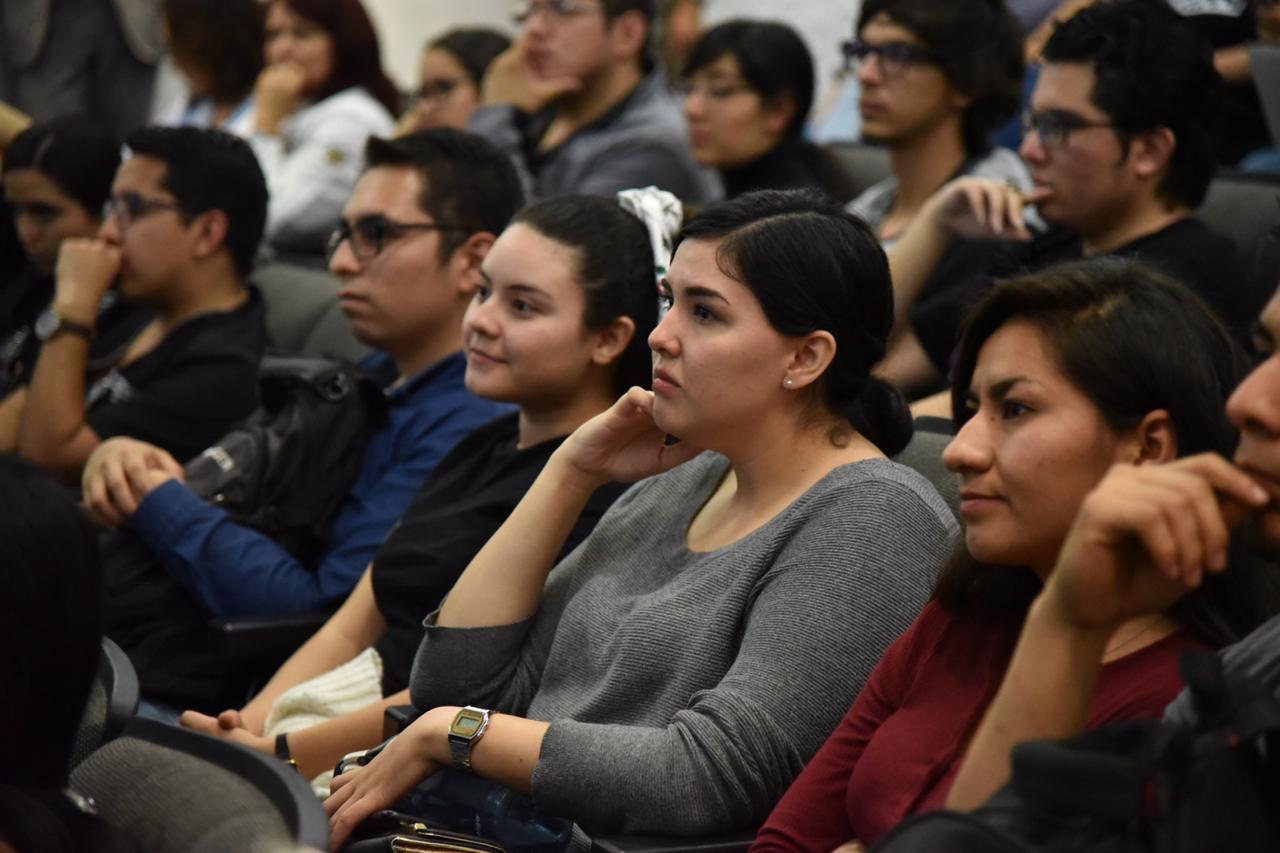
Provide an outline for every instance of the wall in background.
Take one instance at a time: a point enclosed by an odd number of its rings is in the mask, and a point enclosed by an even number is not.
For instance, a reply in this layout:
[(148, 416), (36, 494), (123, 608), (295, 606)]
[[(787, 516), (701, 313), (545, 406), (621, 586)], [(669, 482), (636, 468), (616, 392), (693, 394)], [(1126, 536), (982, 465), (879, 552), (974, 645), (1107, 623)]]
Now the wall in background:
[(511, 0), (378, 0), (362, 0), (378, 31), (386, 72), (403, 91), (416, 87), (417, 67), (423, 45), (429, 40), (449, 29), (460, 26), (485, 26), (514, 34), (514, 25), (510, 16)]

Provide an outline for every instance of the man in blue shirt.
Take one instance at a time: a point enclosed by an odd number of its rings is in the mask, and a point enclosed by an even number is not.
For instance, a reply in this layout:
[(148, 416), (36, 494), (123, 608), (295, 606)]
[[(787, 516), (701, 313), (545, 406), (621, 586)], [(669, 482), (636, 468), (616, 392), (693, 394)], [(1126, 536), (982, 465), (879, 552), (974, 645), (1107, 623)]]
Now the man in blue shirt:
[[(500, 405), (472, 396), (464, 386), (465, 361), (460, 352), (462, 318), (477, 282), (484, 253), (524, 200), (510, 160), (482, 139), (459, 131), (435, 130), (393, 141), (370, 139), (366, 154), (368, 165), (345, 208), (342, 222), (331, 238), (330, 270), (344, 279), (338, 298), (357, 338), (380, 351), (363, 365), (387, 381), (390, 422), (369, 440), (359, 473), (334, 521), (329, 548), (313, 566), (304, 565), (269, 537), (233, 522), (224, 511), (203, 501), (183, 485), (179, 463), (161, 449), (128, 438), (105, 442), (85, 467), (85, 506), (104, 525), (130, 527), (206, 613), (219, 617), (271, 616), (318, 610), (345, 597), (426, 476), (461, 437), (501, 413)], [(108, 590), (108, 633), (129, 652), (138, 666), (145, 695), (171, 700), (199, 700), (206, 662), (196, 641), (207, 617), (163, 607), (141, 619), (133, 606), (126, 617), (111, 619), (111, 596)], [(187, 623), (187, 642), (175, 640), (178, 621)]]

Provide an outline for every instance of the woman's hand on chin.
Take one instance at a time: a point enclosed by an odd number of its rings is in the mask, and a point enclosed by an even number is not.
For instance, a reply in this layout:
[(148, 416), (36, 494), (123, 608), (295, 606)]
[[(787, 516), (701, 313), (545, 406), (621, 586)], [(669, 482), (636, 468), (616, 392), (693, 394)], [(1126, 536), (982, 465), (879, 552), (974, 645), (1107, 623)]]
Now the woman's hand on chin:
[(631, 387), (612, 407), (583, 424), (564, 443), (557, 455), (577, 473), (597, 484), (614, 481), (631, 482), (666, 471), (695, 457), (702, 450), (683, 442), (668, 444), (668, 435), (655, 424), (652, 417), (654, 394), (639, 387)]
[(437, 772), (442, 766), (430, 756), (430, 736), (440, 737), (440, 726), (430, 711), (393, 740), (365, 767), (356, 768), (333, 779), (331, 783), (331, 795), (323, 804), (330, 818), (331, 850), (337, 851), (361, 823), (375, 813), (389, 808), (417, 784)]
[(258, 131), (269, 134), (279, 134), (282, 123), (304, 104), (305, 73), (301, 67), (293, 63), (285, 62), (263, 68), (255, 86), (255, 126)]

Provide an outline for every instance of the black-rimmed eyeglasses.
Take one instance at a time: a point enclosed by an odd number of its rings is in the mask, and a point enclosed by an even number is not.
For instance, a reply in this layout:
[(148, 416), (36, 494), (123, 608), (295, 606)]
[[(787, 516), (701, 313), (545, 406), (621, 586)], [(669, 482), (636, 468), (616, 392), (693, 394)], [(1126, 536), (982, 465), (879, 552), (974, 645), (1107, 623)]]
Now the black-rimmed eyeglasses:
[(352, 224), (343, 220), (327, 239), (327, 251), (331, 258), (343, 241), (350, 241), (351, 249), (358, 260), (368, 261), (380, 254), (388, 242), (399, 238), (411, 230), (459, 231), (469, 232), (473, 229), (461, 225), (441, 223), (401, 223), (379, 216), (363, 217)]
[(871, 44), (858, 39), (842, 42), (841, 49), (844, 58), (846, 71), (854, 70), (874, 55), (882, 74), (889, 77), (896, 76), (906, 71), (911, 66), (921, 64), (937, 64), (939, 59), (936, 53), (925, 48), (905, 42), (895, 41), (878, 44)]
[(1025, 109), (1022, 115), (1022, 129), (1025, 136), (1034, 130), (1045, 148), (1060, 149), (1065, 147), (1072, 133), (1089, 128), (1107, 128), (1118, 129), (1114, 123), (1102, 121), (1091, 121), (1070, 112), (1055, 110), (1040, 112)]

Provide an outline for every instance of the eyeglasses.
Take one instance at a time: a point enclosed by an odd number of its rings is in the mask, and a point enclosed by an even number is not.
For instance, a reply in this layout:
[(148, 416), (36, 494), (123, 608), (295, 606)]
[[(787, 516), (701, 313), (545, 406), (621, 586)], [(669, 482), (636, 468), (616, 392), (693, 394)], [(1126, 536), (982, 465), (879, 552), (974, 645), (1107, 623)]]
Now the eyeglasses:
[(713, 101), (723, 101), (743, 92), (753, 91), (750, 87), (742, 83), (697, 79), (685, 79), (675, 83), (673, 87), (678, 94), (686, 97), (696, 94)]
[(870, 57), (875, 56), (882, 74), (888, 77), (898, 76), (914, 65), (923, 64), (937, 64), (939, 60), (937, 54), (924, 48), (905, 42), (897, 41), (878, 44), (870, 44), (857, 39), (841, 42), (841, 49), (845, 64), (845, 71), (849, 72), (866, 62)]
[(426, 81), (412, 94), (416, 101), (429, 103), (444, 101), (460, 86), (466, 81), (459, 79), (439, 78), (432, 80)]
[(103, 221), (114, 216), (122, 229), (127, 229), (136, 221), (152, 213), (163, 210), (180, 210), (177, 203), (155, 198), (148, 198), (129, 190), (116, 194), (107, 200), (103, 208)]
[(353, 224), (342, 221), (327, 239), (327, 250), (331, 258), (343, 241), (349, 241), (354, 255), (359, 261), (369, 261), (381, 253), (388, 242), (399, 238), (411, 230), (461, 231), (469, 233), (472, 229), (465, 226), (440, 223), (404, 223), (392, 221), (380, 216), (373, 216), (360, 219)]
[(1064, 111), (1052, 110), (1038, 113), (1030, 110), (1025, 110), (1022, 115), (1022, 127), (1024, 136), (1034, 130), (1039, 138), (1042, 145), (1051, 149), (1060, 149), (1065, 147), (1071, 134), (1077, 131), (1092, 128), (1117, 128), (1112, 122), (1090, 121), (1072, 113)]
[(581, 2), (581, 0), (522, 0), (513, 7), (512, 16), (516, 23), (522, 25), (529, 21), (539, 11), (549, 13), (551, 18), (558, 21), (573, 16), (580, 16), (603, 10), (603, 6), (598, 4)]

